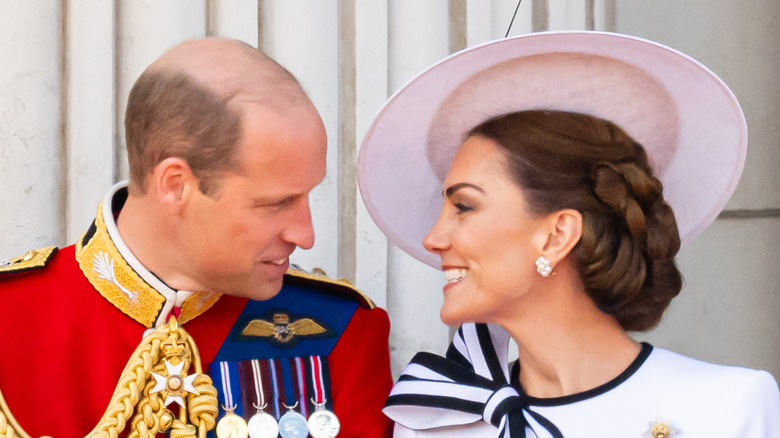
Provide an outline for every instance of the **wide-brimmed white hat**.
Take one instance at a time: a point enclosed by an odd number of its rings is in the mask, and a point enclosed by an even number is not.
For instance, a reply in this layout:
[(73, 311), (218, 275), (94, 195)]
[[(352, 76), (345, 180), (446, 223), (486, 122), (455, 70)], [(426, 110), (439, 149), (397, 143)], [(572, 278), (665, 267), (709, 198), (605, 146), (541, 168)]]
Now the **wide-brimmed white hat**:
[(363, 200), (373, 220), (395, 245), (430, 266), (439, 267), (439, 257), (424, 250), (422, 239), (435, 222), (442, 208), (442, 184), (452, 159), (466, 132), (486, 119), (508, 112), (536, 109), (558, 110), (585, 113), (612, 121), (645, 147), (655, 172), (664, 185), (664, 197), (674, 210), (683, 244), (691, 240), (715, 219), (735, 189), (744, 165), (747, 149), (747, 126), (739, 103), (727, 85), (705, 66), (685, 54), (655, 42), (631, 36), (600, 32), (546, 32), (495, 41), (455, 53), (416, 76), (390, 98), (372, 123), (363, 140), (358, 159), (358, 181)]

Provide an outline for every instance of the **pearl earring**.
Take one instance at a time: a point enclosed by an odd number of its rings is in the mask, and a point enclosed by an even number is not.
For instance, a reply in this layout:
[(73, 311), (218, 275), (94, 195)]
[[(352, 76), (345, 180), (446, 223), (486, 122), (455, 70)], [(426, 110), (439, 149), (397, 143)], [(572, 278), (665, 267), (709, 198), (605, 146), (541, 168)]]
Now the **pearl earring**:
[(551, 267), (550, 262), (546, 257), (540, 256), (535, 263), (537, 272), (543, 277), (548, 277), (552, 271), (552, 267)]

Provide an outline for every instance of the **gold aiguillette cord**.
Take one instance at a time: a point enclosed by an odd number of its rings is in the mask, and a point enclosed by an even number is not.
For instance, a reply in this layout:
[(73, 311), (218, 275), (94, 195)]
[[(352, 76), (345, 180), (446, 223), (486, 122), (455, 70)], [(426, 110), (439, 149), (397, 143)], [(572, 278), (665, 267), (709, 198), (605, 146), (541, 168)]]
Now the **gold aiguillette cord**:
[[(183, 328), (179, 327), (175, 317), (171, 317), (168, 323), (159, 327), (145, 337), (133, 353), (124, 369), (107, 409), (98, 424), (85, 438), (115, 438), (130, 424), (128, 438), (143, 438), (154, 437), (157, 433), (169, 431), (172, 438), (205, 438), (208, 431), (214, 428), (218, 411), (217, 392), (209, 376), (203, 373), (197, 346)], [(0, 391), (0, 438), (31, 438), (16, 421)], [(180, 404), (178, 418), (166, 407), (173, 403)], [(195, 373), (187, 374), (192, 365)]]

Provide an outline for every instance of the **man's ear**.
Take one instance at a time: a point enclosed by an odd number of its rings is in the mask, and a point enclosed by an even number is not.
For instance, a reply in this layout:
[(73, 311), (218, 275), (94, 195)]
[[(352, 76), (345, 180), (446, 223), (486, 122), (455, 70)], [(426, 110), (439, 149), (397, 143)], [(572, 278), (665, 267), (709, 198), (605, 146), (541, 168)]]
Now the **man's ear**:
[(542, 253), (550, 262), (553, 267), (568, 255), (579, 241), (582, 234), (582, 216), (579, 211), (572, 209), (563, 209), (550, 214), (545, 222), (547, 231), (547, 239), (542, 249)]
[(152, 182), (156, 190), (156, 194), (161, 208), (166, 212), (170, 214), (179, 214), (183, 209), (192, 193), (193, 189), (197, 190), (197, 181), (189, 166), (184, 159), (177, 157), (168, 157), (156, 165), (152, 173)]

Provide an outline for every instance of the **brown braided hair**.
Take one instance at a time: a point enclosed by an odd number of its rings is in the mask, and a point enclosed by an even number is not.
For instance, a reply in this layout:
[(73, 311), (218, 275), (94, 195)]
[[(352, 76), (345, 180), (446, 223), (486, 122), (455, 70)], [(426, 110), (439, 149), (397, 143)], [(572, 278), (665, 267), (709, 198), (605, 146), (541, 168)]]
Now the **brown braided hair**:
[(589, 115), (558, 111), (535, 110), (505, 114), (486, 121), (471, 130), (467, 135), (487, 138), (502, 146), (507, 155), (509, 172), (523, 190), (532, 214), (545, 214), (568, 208), (580, 211), (583, 219), (582, 235), (573, 252), (586, 292), (602, 311), (613, 316), (626, 331), (645, 331), (657, 325), (670, 302), (680, 291), (683, 281), (673, 259), (681, 246), (673, 210), (663, 199), (661, 182), (654, 176), (644, 148), (615, 124)]

